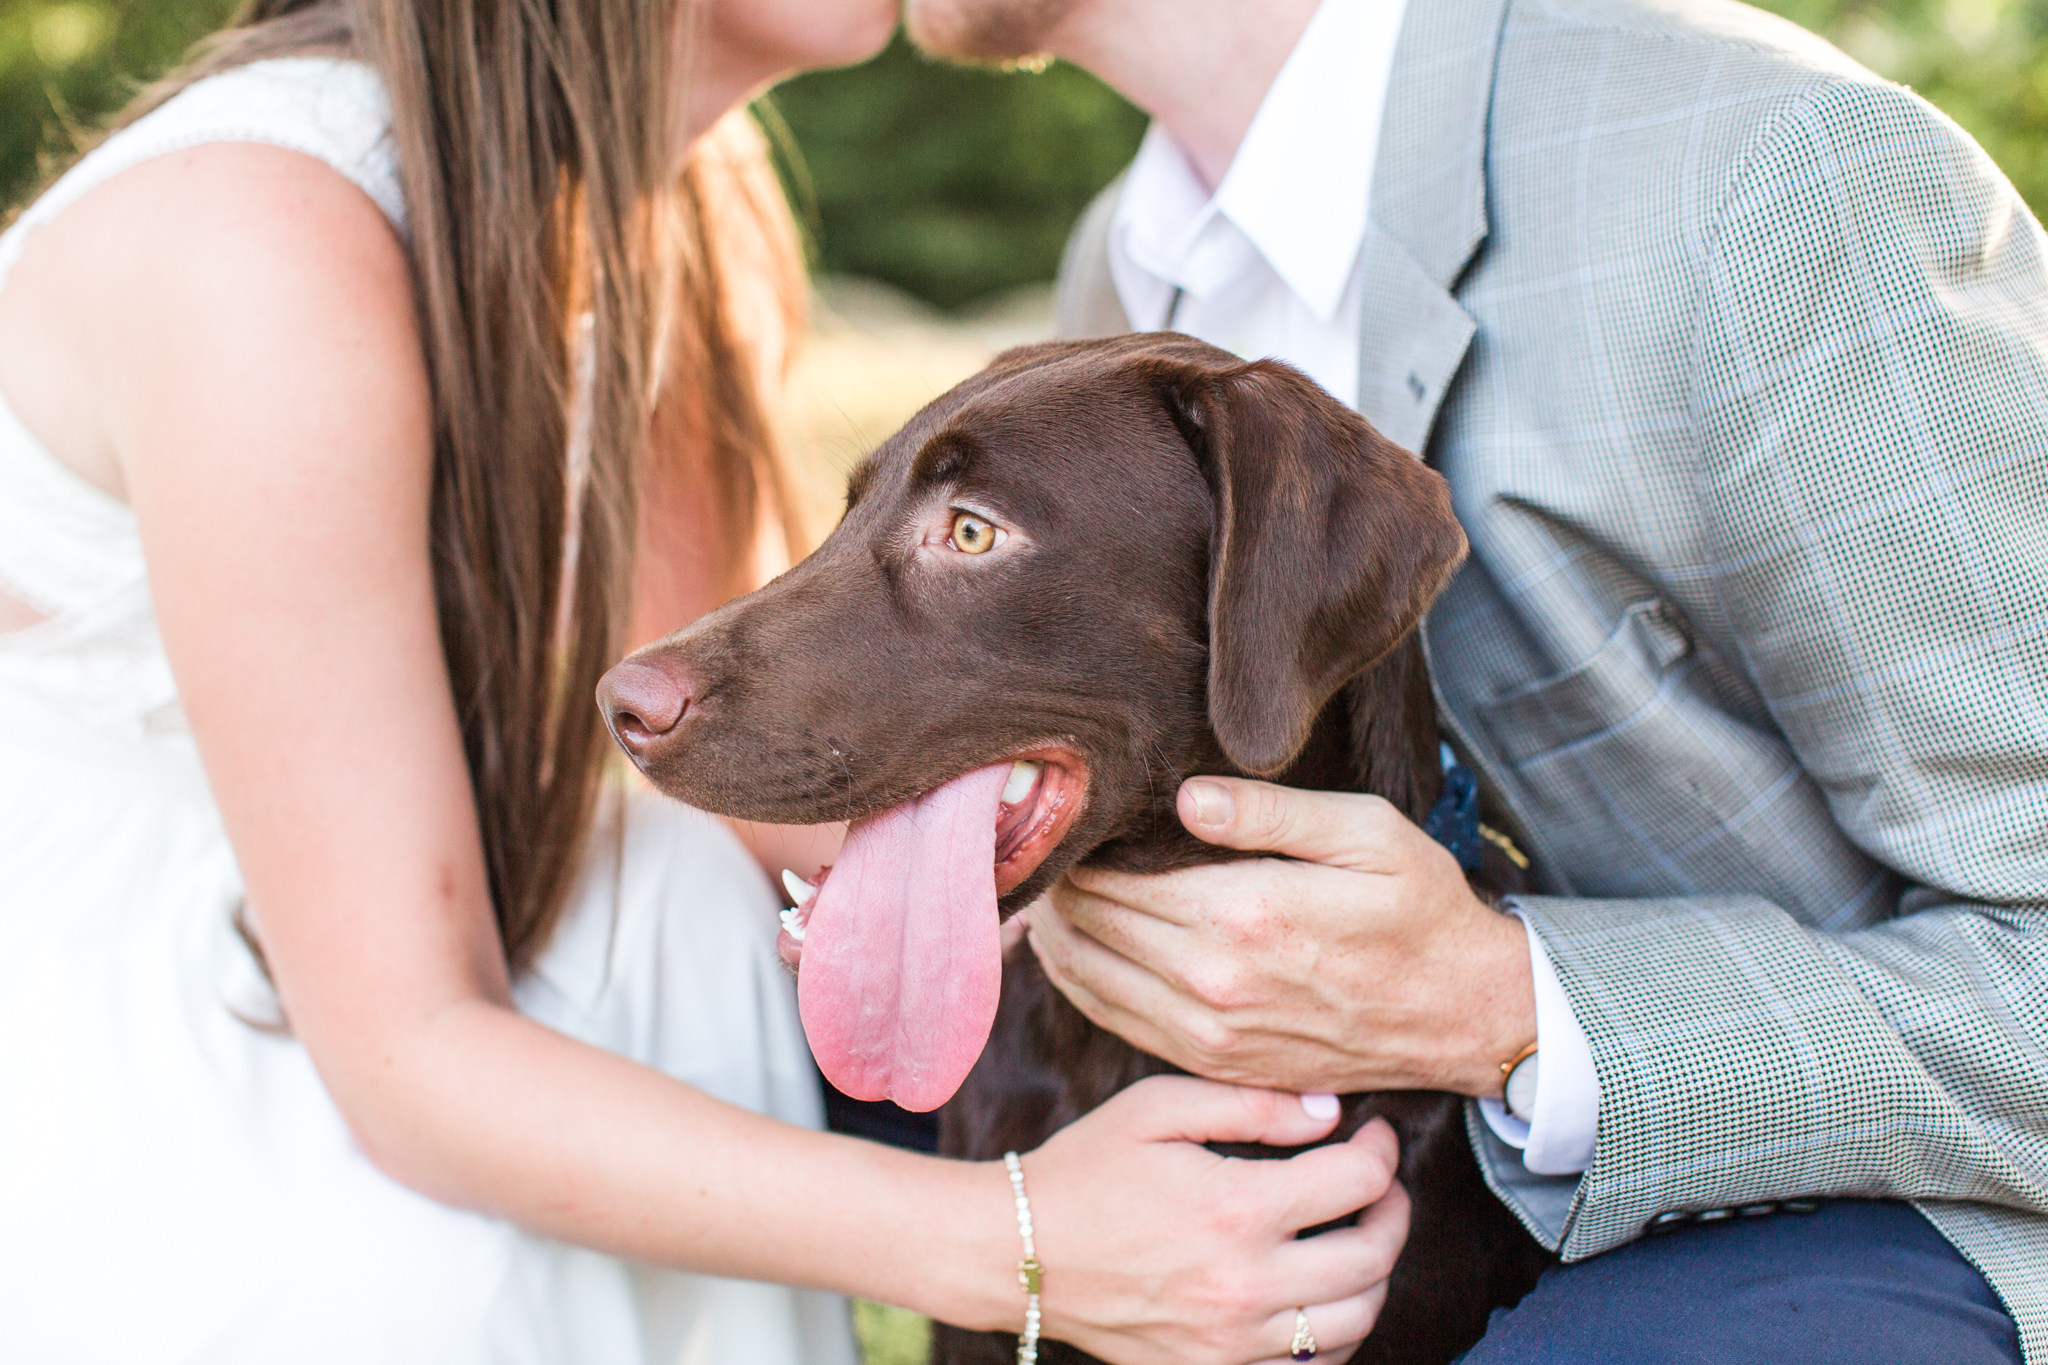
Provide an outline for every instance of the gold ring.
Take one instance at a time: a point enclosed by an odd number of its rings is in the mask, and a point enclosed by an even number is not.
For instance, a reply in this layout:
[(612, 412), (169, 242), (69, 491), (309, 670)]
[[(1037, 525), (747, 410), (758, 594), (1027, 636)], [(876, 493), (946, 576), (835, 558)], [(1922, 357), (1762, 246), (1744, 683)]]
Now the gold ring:
[(1296, 1362), (1306, 1362), (1311, 1360), (1318, 1354), (1315, 1338), (1310, 1330), (1304, 1309), (1297, 1307), (1294, 1332), (1290, 1348), (1291, 1359)]

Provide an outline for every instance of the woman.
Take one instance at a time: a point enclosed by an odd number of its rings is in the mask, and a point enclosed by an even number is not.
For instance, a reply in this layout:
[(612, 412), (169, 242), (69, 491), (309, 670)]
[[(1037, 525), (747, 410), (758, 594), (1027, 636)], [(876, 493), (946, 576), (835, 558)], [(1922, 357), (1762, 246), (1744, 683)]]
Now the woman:
[[(772, 950), (772, 906), (759, 875), (722, 825), (648, 798), (604, 799), (592, 684), (623, 643), (636, 590), (645, 619), (669, 625), (747, 581), (778, 519), (760, 407), (791, 312), (789, 229), (736, 103), (782, 71), (865, 56), (893, 22), (887, 0), (557, 0), (254, 0), (243, 22), (23, 214), (0, 242), (0, 1121), (0, 1356), (12, 1360), (398, 1361), (729, 1360), (810, 1365), (850, 1358), (840, 1292), (876, 1297), (979, 1328), (1019, 1327), (1018, 1230), (1003, 1169), (929, 1159), (816, 1132), (818, 1099)], [(1382, 1131), (1284, 1163), (1228, 1163), (1179, 1138), (1309, 1141), (1329, 1128), (1292, 1097), (1179, 1080), (1148, 1083), (1068, 1130), (1025, 1162), (1045, 1276), (1045, 1331), (1117, 1361), (1240, 1361), (1284, 1354), (1300, 1301), (1331, 1356), (1365, 1332), (1405, 1214), (1395, 1191), (1357, 1229), (1296, 1243), (1291, 1232), (1380, 1198), (1393, 1153)]]

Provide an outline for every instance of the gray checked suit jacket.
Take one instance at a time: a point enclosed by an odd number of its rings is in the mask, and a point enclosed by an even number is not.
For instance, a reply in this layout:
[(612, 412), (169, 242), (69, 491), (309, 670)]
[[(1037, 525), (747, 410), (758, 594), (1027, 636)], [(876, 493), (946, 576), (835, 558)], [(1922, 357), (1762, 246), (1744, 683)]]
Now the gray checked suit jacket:
[[(2028, 1361), (2048, 1362), (2048, 245), (2008, 183), (1966, 135), (1924, 102), (1792, 26), (1723, 0), (1412, 0), (1394, 64), (1363, 256), (1362, 413), (1446, 474), (1474, 552), (1425, 625), (1444, 724), (1535, 861), (1541, 893), (1523, 899), (1590, 1041), (1602, 1094), (1596, 1153), (1582, 1178), (1536, 1177), (1473, 1116), (1471, 1135), (1497, 1193), (1544, 1241), (1577, 1260), (1637, 1237), (1657, 1214), (1819, 1194), (1910, 1199), (1987, 1277), (2017, 1320)], [(1127, 331), (1104, 255), (1114, 185), (1078, 228), (1061, 275), (1061, 329), (1072, 337)]]

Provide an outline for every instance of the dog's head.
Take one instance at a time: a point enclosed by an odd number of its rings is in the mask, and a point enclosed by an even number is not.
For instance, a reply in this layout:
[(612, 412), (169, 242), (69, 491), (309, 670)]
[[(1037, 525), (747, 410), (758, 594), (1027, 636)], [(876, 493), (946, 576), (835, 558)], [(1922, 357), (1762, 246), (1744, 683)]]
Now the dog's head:
[(1170, 827), (1177, 783), (1199, 771), (1274, 776), (1290, 765), (1331, 696), (1409, 633), (1465, 550), (1443, 481), (1297, 372), (1273, 361), (1245, 362), (1187, 337), (1157, 334), (1016, 349), (931, 404), (854, 471), (844, 520), (817, 552), (775, 582), (622, 661), (599, 689), (615, 737), (661, 790), (708, 810), (774, 823), (854, 822), (845, 852), (805, 911), (799, 994), (814, 1047), (840, 1088), (930, 1108), (952, 1092), (984, 1042), (996, 995), (998, 924), (1095, 848)]

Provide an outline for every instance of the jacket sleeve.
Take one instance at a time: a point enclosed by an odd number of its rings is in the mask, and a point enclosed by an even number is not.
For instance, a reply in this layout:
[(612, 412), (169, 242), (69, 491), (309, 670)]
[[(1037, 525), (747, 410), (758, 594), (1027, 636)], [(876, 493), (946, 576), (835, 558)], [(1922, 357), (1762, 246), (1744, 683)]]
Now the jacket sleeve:
[(1601, 1098), (1594, 1160), (1581, 1178), (1545, 1181), (1488, 1156), (1489, 1133), (1473, 1130), (1497, 1190), (1569, 1260), (1633, 1239), (1656, 1214), (1818, 1194), (1913, 1198), (1939, 1225), (1977, 1223), (1969, 1247), (2007, 1244), (2014, 1266), (2048, 1264), (2048, 1113), (2048, 277), (2042, 232), (2005, 180), (1961, 130), (1905, 90), (1838, 80), (1789, 99), (1761, 129), (1705, 233), (1691, 377), (1714, 586), (1745, 670), (1845, 832), (1906, 885), (1877, 927), (1837, 933), (1752, 896), (1615, 901), (1523, 896), (1593, 1051)]

